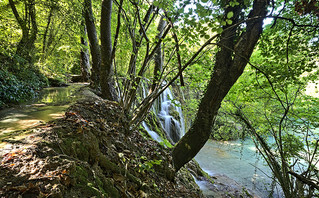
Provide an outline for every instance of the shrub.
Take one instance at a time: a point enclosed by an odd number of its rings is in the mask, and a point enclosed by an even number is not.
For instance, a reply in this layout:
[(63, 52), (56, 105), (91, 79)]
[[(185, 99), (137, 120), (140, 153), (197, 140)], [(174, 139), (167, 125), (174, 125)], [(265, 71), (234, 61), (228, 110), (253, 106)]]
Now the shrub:
[(37, 71), (33, 69), (27, 69), (21, 70), (15, 74), (13, 74), (4, 69), (0, 69), (0, 109), (4, 107), (9, 104), (16, 104), (22, 102), (24, 102), (29, 99), (35, 97), (40, 89), (48, 85), (48, 82), (45, 76), (44, 76)]

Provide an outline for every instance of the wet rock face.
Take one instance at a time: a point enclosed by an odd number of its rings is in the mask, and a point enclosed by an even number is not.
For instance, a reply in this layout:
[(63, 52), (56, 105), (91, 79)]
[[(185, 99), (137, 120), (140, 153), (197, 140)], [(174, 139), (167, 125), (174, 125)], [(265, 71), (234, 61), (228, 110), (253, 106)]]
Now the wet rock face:
[(181, 136), (181, 132), (180, 123), (171, 116), (161, 117), (160, 115), (159, 119), (163, 124), (161, 125), (164, 125), (163, 128), (165, 131), (167, 135), (166, 135), (168, 139), (170, 139), (173, 144), (179, 141), (179, 140)]
[(170, 129), (170, 136), (174, 143), (178, 142), (180, 138), (181, 134), (181, 129), (179, 124), (178, 121), (174, 120), (176, 119), (171, 118), (170, 127), (171, 131)]
[(176, 120), (180, 120), (181, 119), (178, 111), (176, 111), (176, 110), (171, 104), (169, 110), (169, 115), (170, 115)]

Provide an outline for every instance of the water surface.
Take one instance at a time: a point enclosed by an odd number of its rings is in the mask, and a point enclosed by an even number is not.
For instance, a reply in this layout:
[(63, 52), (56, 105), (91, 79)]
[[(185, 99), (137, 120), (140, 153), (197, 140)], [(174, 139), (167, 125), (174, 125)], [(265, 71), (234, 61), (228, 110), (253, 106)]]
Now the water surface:
[(69, 107), (71, 103), (76, 101), (80, 97), (78, 93), (79, 88), (86, 84), (72, 84), (67, 87), (56, 87), (46, 88), (41, 91), (39, 96), (36, 98), (27, 102), (27, 103), (0, 111), (0, 137), (17, 130), (25, 129), (54, 119), (59, 118), (63, 115), (65, 110)]
[[(254, 144), (252, 140), (239, 141), (217, 141), (209, 140), (197, 155), (195, 158), (198, 162), (203, 170), (205, 170), (208, 174), (212, 176), (217, 175), (225, 175), (230, 178), (234, 180), (238, 183), (251, 190), (261, 197), (269, 197), (269, 192), (271, 191), (272, 187), (271, 171), (262, 158), (258, 153)], [(274, 197), (280, 197), (276, 191)]]

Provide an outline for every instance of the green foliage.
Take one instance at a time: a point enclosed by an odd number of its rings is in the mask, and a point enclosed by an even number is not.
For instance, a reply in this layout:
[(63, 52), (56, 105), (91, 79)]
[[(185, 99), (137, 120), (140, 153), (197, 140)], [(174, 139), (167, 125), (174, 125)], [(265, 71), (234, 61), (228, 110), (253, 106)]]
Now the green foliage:
[[(7, 23), (0, 23), (0, 60), (1, 68), (0, 73), (2, 77), (0, 80), (0, 107), (7, 103), (19, 103), (35, 96), (41, 87), (47, 86), (48, 82), (42, 73), (49, 77), (66, 79), (66, 74), (71, 73), (80, 73), (79, 68), (80, 61), (79, 60), (81, 46), (80, 45), (80, 29), (78, 24), (81, 24), (81, 4), (77, 1), (60, 1), (52, 0), (44, 2), (35, 1), (36, 22), (38, 31), (34, 45), (34, 49), (26, 49), (32, 58), (32, 61), (24, 59), (17, 51), (17, 46), (19, 43), (22, 35), (22, 31), (7, 0), (0, 2), (0, 20)], [(20, 16), (23, 17), (24, 7), (24, 2), (17, 1), (15, 5)]]
[(223, 115), (223, 112), (220, 112), (217, 117), (214, 126), (212, 134), (212, 139), (217, 140), (222, 140), (226, 141), (230, 140), (245, 139), (247, 136), (247, 132), (245, 126), (232, 117), (225, 115)]
[(74, 64), (74, 66), (73, 64), (70, 70), (70, 71), (72, 74), (76, 74), (80, 75), (81, 73), (81, 69), (80, 64)]
[[(41, 2), (35, 1), (36, 16), (36, 20), (38, 28), (38, 33), (37, 38), (34, 44), (35, 48), (29, 53), (32, 57), (33, 61), (31, 64), (35, 63), (38, 68), (48, 76), (55, 75), (61, 76), (71, 72), (70, 69), (79, 64), (80, 44), (80, 29), (78, 24), (81, 24), (81, 4), (77, 1), (61, 1), (51, 0), (46, 2)], [(21, 30), (9, 5), (9, 1), (0, 1), (0, 8), (1, 12), (0, 17), (0, 21), (6, 21), (6, 23), (0, 23), (0, 60), (2, 55), (6, 57), (19, 64), (9, 65), (10, 72), (12, 66), (20, 67), (26, 67), (25, 64), (29, 63), (17, 54), (16, 47), (21, 38)], [(18, 12), (22, 17), (25, 3), (20, 2), (15, 3)]]
[(6, 70), (0, 69), (0, 108), (3, 108), (5, 104), (15, 104), (26, 101), (28, 99), (32, 98), (37, 95), (39, 90), (43, 87), (47, 86), (48, 82), (46, 78), (41, 74), (37, 71), (30, 69), (21, 71), (14, 75)]
[[(317, 31), (307, 26), (299, 27), (295, 24), (307, 24), (318, 25), (318, 19), (311, 15), (300, 15), (296, 12), (293, 1), (277, 1), (273, 3), (275, 10), (285, 8), (280, 16), (294, 19), (296, 23), (278, 18), (274, 27), (266, 26), (257, 49), (250, 61), (255, 65), (247, 70), (233, 87), (222, 104), (216, 122), (213, 135), (215, 139), (229, 139), (242, 138), (250, 131), (245, 129), (247, 124), (237, 117), (240, 113), (248, 117), (254, 127), (262, 137), (274, 137), (276, 142), (271, 147), (277, 149), (282, 146), (283, 160), (302, 157), (300, 153), (308, 153), (312, 150), (305, 150), (305, 144), (315, 147), (312, 137), (318, 133), (314, 129), (319, 126), (319, 99), (304, 95), (308, 82), (318, 80), (318, 38)], [(222, 32), (223, 27), (233, 25), (234, 12), (224, 13), (225, 8), (230, 8), (243, 4), (244, 10), (240, 20), (244, 19), (253, 1), (249, 0), (238, 1), (234, 0), (226, 1), (222, 0), (174, 1), (154, 0), (153, 5), (159, 9), (150, 16), (153, 21), (144, 24), (144, 19), (150, 6), (148, 1), (124, 1), (121, 19), (121, 25), (114, 62), (116, 76), (124, 78), (134, 82), (127, 88), (131, 90), (141, 90), (138, 83), (133, 81), (138, 78), (147, 78), (152, 80), (154, 67), (153, 57), (147, 57), (152, 61), (146, 62), (145, 54), (153, 50), (159, 39), (157, 27), (160, 14), (168, 16), (174, 24), (170, 32), (164, 39), (162, 44), (164, 61), (163, 66), (162, 78), (172, 79), (176, 74), (180, 63), (175, 53), (177, 44), (173, 35), (177, 36), (179, 49), (178, 53), (182, 65), (210, 38)], [(0, 20), (7, 23), (0, 23), (0, 60), (3, 67), (0, 71), (0, 109), (4, 104), (22, 102), (35, 96), (40, 88), (48, 84), (46, 79), (38, 70), (50, 77), (65, 79), (66, 74), (74, 73), (79, 74), (80, 70), (79, 56), (81, 47), (80, 43), (82, 15), (82, 5), (80, 1), (53, 0), (47, 1), (35, 1), (36, 15), (38, 27), (38, 34), (33, 49), (30, 53), (34, 62), (29, 62), (17, 53), (17, 46), (21, 38), (21, 30), (10, 7), (7, 0), (0, 1)], [(208, 47), (200, 55), (183, 73), (186, 86), (184, 88), (185, 100), (182, 106), (188, 124), (196, 117), (197, 107), (212, 72), (213, 64), (217, 49), (213, 47)], [(163, 139), (162, 145), (172, 147), (160, 127), (155, 115), (150, 114), (147, 119), (148, 123)], [(154, 165), (159, 165), (161, 160), (151, 160), (141, 157), (138, 171), (152, 171)], [(98, 32), (101, 6), (99, 1), (93, 1), (93, 8)], [(114, 11), (112, 15), (112, 40), (116, 31), (118, 6), (115, 2)], [(130, 112), (142, 101), (143, 97), (133, 96), (131, 101), (134, 106), (124, 110)], [(15, 5), (21, 16), (24, 11), (24, 2), (18, 0)], [(145, 60), (146, 64), (145, 72), (138, 74)], [(133, 65), (134, 72), (127, 76), (128, 68)], [(124, 80), (119, 83), (124, 88)], [(178, 112), (170, 112), (176, 116)], [(177, 79), (176, 84), (181, 84)], [(244, 29), (245, 25), (239, 27)]]
[(148, 159), (144, 156), (141, 156), (139, 162), (138, 161), (139, 172), (143, 172), (148, 171), (154, 172), (153, 166), (156, 165), (160, 165), (162, 162), (162, 160), (146, 160)]
[(209, 81), (211, 72), (213, 68), (212, 63), (214, 60), (214, 48), (208, 52), (204, 54), (202, 58), (192, 65), (185, 70), (184, 75), (186, 86), (181, 88), (184, 94), (184, 98), (182, 97), (178, 100), (183, 101), (184, 99), (186, 104), (182, 106), (183, 113), (186, 121), (186, 124), (191, 122), (195, 117), (197, 112), (197, 108), (206, 86), (208, 81)]

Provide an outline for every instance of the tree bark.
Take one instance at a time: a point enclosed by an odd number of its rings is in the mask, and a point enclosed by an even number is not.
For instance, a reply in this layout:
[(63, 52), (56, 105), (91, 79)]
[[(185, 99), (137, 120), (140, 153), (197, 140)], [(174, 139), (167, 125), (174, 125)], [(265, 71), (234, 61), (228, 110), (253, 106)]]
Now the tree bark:
[[(130, 78), (136, 75), (136, 62), (140, 46), (141, 46), (142, 40), (144, 37), (141, 36), (144, 35), (142, 33), (141, 27), (139, 31), (139, 34), (136, 35), (134, 30), (129, 30), (133, 46), (132, 53), (130, 58), (129, 67), (127, 73), (130, 77)], [(149, 22), (151, 14), (154, 12), (154, 6), (152, 5), (151, 4), (143, 20), (145, 25)], [(131, 79), (127, 80), (130, 81), (131, 81)]]
[[(223, 99), (242, 73), (247, 63), (262, 32), (263, 19), (259, 18), (257, 19), (251, 20), (246, 23), (246, 29), (240, 36), (236, 38), (236, 28), (228, 29), (223, 32), (219, 43), (220, 49), (216, 56), (215, 66), (209, 83), (206, 89), (206, 91), (200, 103), (198, 111), (194, 122), (190, 129), (174, 148), (172, 155), (175, 168), (177, 172), (181, 167), (192, 159), (197, 154), (207, 141), (210, 136), (216, 115)], [(266, 16), (268, 1), (266, 0), (255, 0), (251, 11), (248, 17), (250, 18)], [(240, 5), (233, 8), (229, 6), (225, 11), (225, 15), (230, 11), (234, 11), (233, 21), (237, 20), (242, 9)]]
[(46, 50), (47, 36), (51, 22), (52, 16), (53, 16), (54, 6), (52, 6), (51, 5), (49, 14), (48, 16), (47, 23), (44, 34), (43, 35), (43, 40), (42, 53), (44, 54)]
[(87, 82), (89, 81), (90, 77), (90, 62), (88, 48), (88, 44), (86, 38), (87, 37), (86, 32), (86, 27), (84, 21), (82, 21), (82, 27), (81, 33), (82, 31), (81, 40), (81, 50), (80, 54), (81, 58), (81, 69), (82, 81)]
[(112, 9), (112, 0), (102, 0), (101, 19), (101, 61), (100, 78), (100, 82), (102, 94), (102, 97), (109, 100), (117, 101), (118, 100), (114, 86), (113, 73), (114, 75), (112, 60), (112, 36), (111, 31)]
[(100, 76), (99, 78), (100, 72), (101, 56), (101, 52), (95, 24), (94, 19), (91, 0), (84, 0), (84, 16), (86, 24), (87, 31), (89, 42), (92, 60), (91, 81), (91, 87), (96, 88), (100, 87)]

